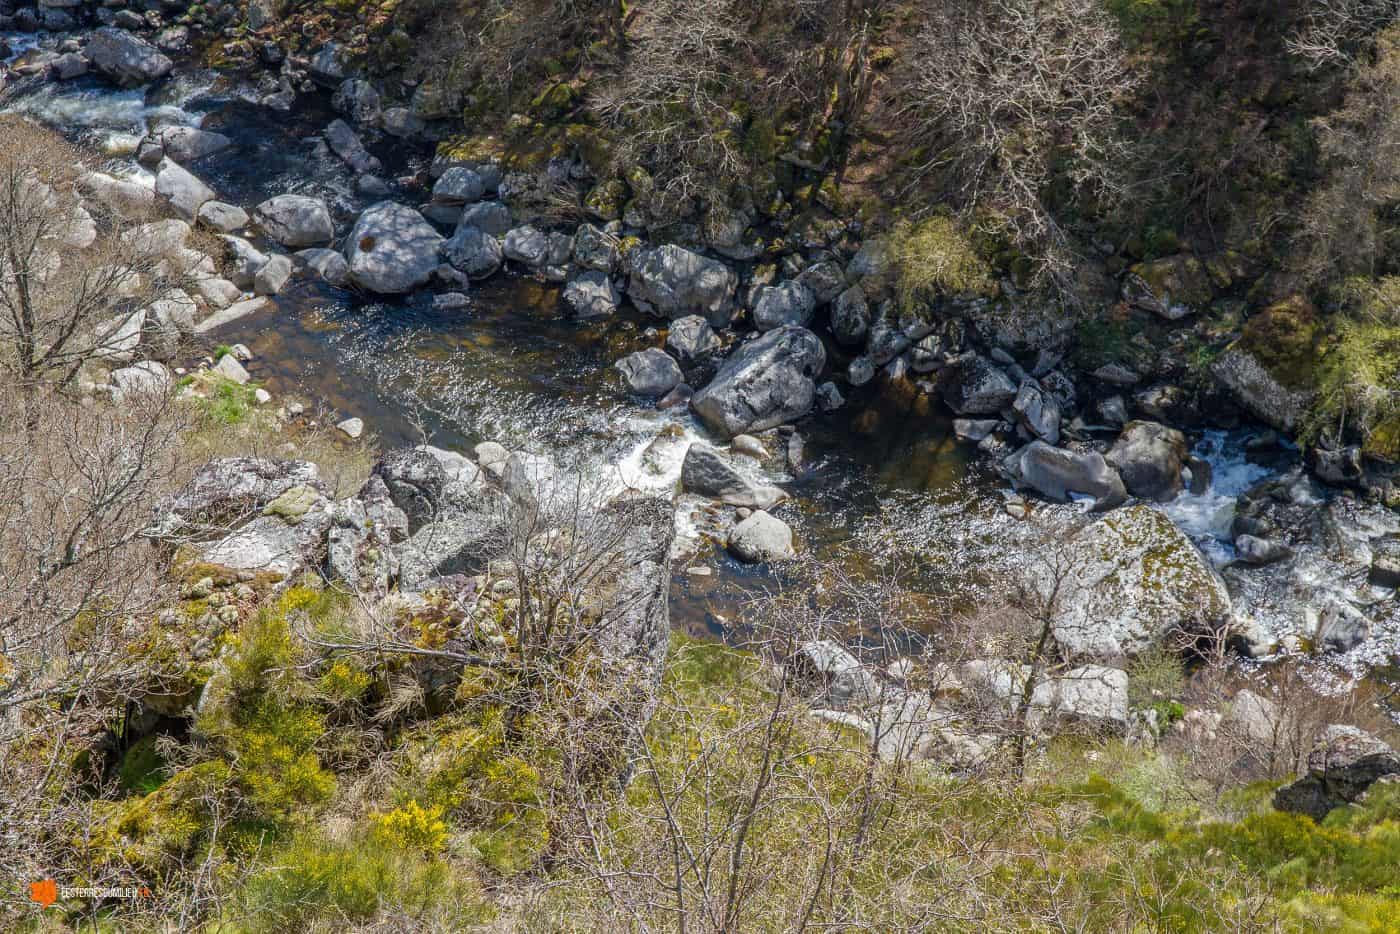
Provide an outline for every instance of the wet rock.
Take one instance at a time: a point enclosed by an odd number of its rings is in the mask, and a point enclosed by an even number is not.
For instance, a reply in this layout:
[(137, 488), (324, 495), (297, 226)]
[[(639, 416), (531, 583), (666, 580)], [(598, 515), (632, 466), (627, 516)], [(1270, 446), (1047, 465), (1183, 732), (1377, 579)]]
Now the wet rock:
[(1373, 549), (1373, 558), (1368, 574), (1368, 579), (1373, 585), (1392, 588), (1400, 587), (1400, 540), (1388, 539), (1377, 543)]
[(1180, 431), (1150, 421), (1133, 421), (1126, 426), (1106, 458), (1108, 463), (1118, 471), (1128, 492), (1141, 498), (1164, 502), (1174, 499), (1182, 490), (1182, 472), (1187, 454), (1186, 438)]
[(94, 31), (85, 49), (85, 55), (98, 70), (121, 86), (132, 87), (160, 79), (173, 71), (173, 61), (145, 40), (119, 29), (104, 26)]
[(1042, 441), (1035, 441), (1016, 452), (1004, 463), (1009, 475), (1018, 487), (1028, 488), (1056, 502), (1068, 502), (1070, 492), (1095, 498), (1094, 510), (1099, 511), (1115, 508), (1126, 500), (1127, 494), (1121, 477), (1099, 453), (1080, 453), (1052, 446)]
[(186, 220), (193, 220), (197, 217), (200, 207), (207, 202), (215, 199), (216, 193), (199, 179), (168, 158), (161, 160), (156, 175), (154, 185), (155, 192), (169, 203), (176, 212)]
[(1061, 415), (1059, 403), (1054, 397), (1043, 391), (1038, 383), (1027, 378), (1022, 383), (1011, 405), (1013, 418), (1032, 436), (1052, 445), (1059, 442)]
[(221, 233), (232, 233), (247, 227), (250, 217), (242, 208), (216, 200), (204, 202), (197, 212), (197, 219), (203, 226)]
[(614, 365), (620, 371), (629, 390), (636, 394), (654, 398), (664, 396), (684, 379), (677, 361), (661, 350), (654, 347), (627, 355)]
[(370, 153), (352, 127), (344, 120), (336, 119), (327, 126), (323, 134), (329, 147), (355, 172), (362, 175), (377, 175), (383, 168), (381, 161)]
[(682, 464), (681, 486), (684, 491), (716, 500), (732, 506), (759, 509), (767, 509), (788, 498), (788, 493), (776, 487), (752, 482), (745, 478), (717, 451), (708, 445), (697, 442), (690, 444)]
[(225, 135), (188, 126), (164, 127), (153, 135), (160, 145), (164, 155), (182, 164), (224, 151), (233, 145), (233, 141)]
[(620, 304), (621, 296), (609, 277), (604, 272), (590, 271), (583, 273), (569, 282), (563, 290), (562, 298), (569, 307), (574, 317), (581, 319), (605, 317), (614, 313)]
[(224, 236), (222, 239), (225, 244), (231, 278), (234, 283), (243, 288), (251, 288), (257, 273), (268, 260), (268, 255), (260, 251), (245, 239), (234, 236)]
[(320, 199), (300, 195), (284, 194), (266, 200), (255, 207), (254, 216), (268, 237), (285, 246), (293, 248), (302, 248), (328, 243), (334, 236), (335, 228), (328, 206)]
[(294, 268), (291, 258), (282, 254), (276, 254), (268, 258), (255, 275), (253, 285), (255, 293), (259, 295), (275, 295), (280, 293), (290, 279)]
[(668, 244), (660, 247), (634, 249), (626, 255), (629, 275), (627, 290), (629, 298), (642, 310), (670, 320), (698, 313), (716, 328), (731, 324), (735, 313), (734, 296), (737, 285), (736, 274), (725, 264), (677, 246)]
[(1312, 463), (1314, 472), (1320, 481), (1336, 486), (1355, 486), (1364, 474), (1360, 447), (1350, 446), (1338, 450), (1315, 449), (1312, 453)]
[[(1063, 545), (1065, 570), (1055, 608), (1053, 632), (1062, 650), (1072, 657), (1128, 658), (1179, 634), (1212, 634), (1230, 621), (1231, 601), (1222, 581), (1192, 543), (1164, 513), (1143, 504), (1114, 511), (1081, 530)], [(1047, 595), (1057, 582), (1048, 568), (1034, 586)]]
[(1269, 539), (1246, 534), (1236, 537), (1234, 544), (1239, 559), (1249, 564), (1262, 566), (1289, 559), (1293, 556), (1293, 549), (1285, 543)]
[(329, 284), (338, 288), (347, 284), (349, 280), (349, 269), (345, 258), (337, 251), (326, 248), (311, 248), (299, 251), (296, 255), (308, 268)]
[(740, 347), (726, 359), (714, 379), (694, 396), (691, 403), (693, 410), (711, 430), (727, 439), (741, 433), (765, 430), (800, 418), (811, 410), (815, 397), (815, 379), (825, 365), (825, 350), (816, 334), (800, 327), (786, 326), (772, 331)]
[(1333, 725), (1325, 729), (1308, 755), (1306, 776), (1278, 790), (1274, 798), (1274, 807), (1279, 810), (1306, 815), (1319, 822), (1334, 808), (1359, 801), (1369, 788), (1382, 778), (1400, 774), (1400, 757), (1388, 744), (1353, 726)]
[(489, 278), (501, 268), (505, 258), (501, 243), (494, 236), (475, 226), (461, 225), (443, 245), (443, 255), (451, 265), (474, 280)]
[(781, 326), (790, 325), (805, 326), (810, 323), (816, 304), (816, 297), (808, 287), (799, 281), (789, 281), (778, 286), (761, 288), (752, 315), (755, 326), (761, 331), (769, 331)]
[(747, 563), (765, 563), (795, 558), (792, 532), (789, 526), (781, 520), (762, 510), (757, 510), (732, 528), (725, 546), (738, 559)]
[(346, 257), (352, 282), (364, 289), (383, 294), (396, 294), (411, 291), (428, 282), (439, 263), (439, 255), (444, 239), (425, 221), (420, 213), (404, 205), (386, 201), (375, 204), (362, 213), (346, 239)]
[(994, 415), (1011, 405), (1018, 395), (1018, 388), (1005, 372), (980, 355), (970, 353), (950, 363), (943, 372), (941, 382), (943, 399), (957, 415)]

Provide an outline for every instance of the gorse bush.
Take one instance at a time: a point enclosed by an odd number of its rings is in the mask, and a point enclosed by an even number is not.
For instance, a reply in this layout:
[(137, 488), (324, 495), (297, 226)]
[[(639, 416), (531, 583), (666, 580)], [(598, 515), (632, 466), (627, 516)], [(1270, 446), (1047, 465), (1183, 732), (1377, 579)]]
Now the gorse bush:
[(890, 259), (895, 275), (896, 292), (902, 309), (911, 312), (942, 296), (985, 291), (990, 285), (990, 269), (956, 221), (946, 216), (935, 216), (918, 222), (905, 221), (897, 225), (886, 238)]

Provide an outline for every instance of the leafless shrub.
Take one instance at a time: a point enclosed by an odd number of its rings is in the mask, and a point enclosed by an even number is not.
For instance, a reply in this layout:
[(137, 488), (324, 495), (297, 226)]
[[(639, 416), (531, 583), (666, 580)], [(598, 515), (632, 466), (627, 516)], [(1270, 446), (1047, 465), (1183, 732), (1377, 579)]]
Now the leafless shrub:
[[(1128, 194), (1125, 171), (1130, 148), (1121, 128), (1119, 106), (1140, 81), (1124, 50), (1115, 21), (1096, 0), (939, 0), (924, 5), (923, 20), (894, 96), (905, 123), (907, 145), (924, 155), (915, 169), (915, 179), (933, 178), (980, 227), (1006, 239), (1036, 259), (1042, 281), (1069, 287), (1076, 250), (1062, 217), (1073, 207), (1113, 204)], [(1062, 195), (1051, 195), (1056, 184), (1063, 188)]]
[(1400, 14), (1400, 3), (1395, 0), (1312, 0), (1299, 28), (1288, 40), (1288, 51), (1304, 60), (1312, 70), (1332, 65), (1352, 65), (1363, 41), (1394, 21)]

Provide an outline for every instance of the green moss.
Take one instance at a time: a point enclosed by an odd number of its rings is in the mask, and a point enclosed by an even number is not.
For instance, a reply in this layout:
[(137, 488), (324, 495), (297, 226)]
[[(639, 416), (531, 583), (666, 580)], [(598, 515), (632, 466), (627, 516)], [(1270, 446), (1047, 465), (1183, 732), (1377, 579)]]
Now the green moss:
[(951, 217), (935, 216), (916, 223), (902, 222), (887, 236), (887, 252), (896, 276), (896, 290), (901, 306), (910, 311), (944, 294), (987, 293), (992, 288), (991, 269), (980, 256), (967, 236)]
[(95, 863), (125, 863), (161, 875), (176, 870), (212, 832), (214, 814), (228, 809), (230, 769), (223, 761), (209, 761), (178, 771), (153, 792), (111, 808), (107, 819), (83, 844)]
[(243, 423), (249, 418), (256, 406), (255, 392), (257, 387), (238, 383), (218, 376), (209, 387), (203, 397), (196, 397), (198, 407), (205, 416), (220, 425), (233, 426)]
[(552, 121), (562, 119), (574, 108), (578, 99), (578, 90), (568, 83), (558, 83), (544, 88), (531, 102), (531, 109), (541, 120)]
[(1310, 303), (1298, 296), (1273, 305), (1253, 316), (1246, 322), (1236, 347), (1251, 354), (1280, 384), (1292, 389), (1312, 389), (1316, 384), (1316, 364), (1319, 357), (1319, 343), (1323, 333), (1318, 323), (1315, 310)]
[(145, 795), (157, 790), (165, 782), (167, 764), (156, 748), (157, 737), (153, 735), (142, 738), (131, 746), (123, 756), (117, 770), (118, 783), (122, 789), (128, 792)]

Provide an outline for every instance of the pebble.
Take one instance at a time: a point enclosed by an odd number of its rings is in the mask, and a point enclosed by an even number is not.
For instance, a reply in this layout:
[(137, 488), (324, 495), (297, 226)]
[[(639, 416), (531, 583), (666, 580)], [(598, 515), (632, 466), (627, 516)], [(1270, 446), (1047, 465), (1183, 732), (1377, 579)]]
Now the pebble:
[(264, 405), (271, 401), (272, 397), (268, 391), (262, 388), (257, 388), (254, 393), (255, 402), (259, 405)]

